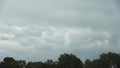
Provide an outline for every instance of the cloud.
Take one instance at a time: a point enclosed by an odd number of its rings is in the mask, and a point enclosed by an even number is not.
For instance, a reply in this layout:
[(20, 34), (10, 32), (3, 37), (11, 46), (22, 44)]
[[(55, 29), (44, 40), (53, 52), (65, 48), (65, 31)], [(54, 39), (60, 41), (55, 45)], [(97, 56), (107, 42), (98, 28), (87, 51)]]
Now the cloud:
[[(17, 0), (13, 2), (13, 0), (10, 1), (9, 0), (3, 11), (2, 15), (5, 22), (8, 22), (13, 25), (14, 24), (20, 25), (27, 24), (33, 24), (33, 23), (42, 25), (40, 24), (48, 25), (46, 24), (53, 25), (57, 26), (58, 22), (60, 26), (90, 26), (97, 27), (102, 26), (102, 25), (104, 22), (109, 23), (109, 22), (114, 23), (113, 20), (117, 21), (115, 15), (117, 15), (114, 10), (111, 9), (115, 7), (113, 7), (111, 2), (107, 4), (106, 3), (107, 1), (105, 0), (105, 2), (96, 0), (98, 1), (92, 0), (94, 1), (82, 0), (69, 0), (71, 1), (66, 0), (66, 2), (62, 0), (60, 1), (53, 1), (55, 0), (47, 1), (49, 0), (43, 1), (37, 1), (39, 0), (33, 1), (22, 1), (24, 0), (19, 1)], [(102, 2), (102, 7), (101, 5)], [(35, 5), (32, 5), (33, 4)]]
[(28, 1), (30, 0), (7, 0), (3, 2), (2, 3), (2, 11), (0, 11), (0, 54), (2, 54), (2, 57), (8, 56), (12, 56), (16, 58), (17, 59), (22, 58), (20, 59), (25, 59), (28, 61), (38, 61), (38, 59), (45, 61), (47, 59), (52, 59), (57, 60), (57, 58), (60, 54), (65, 53), (73, 53), (79, 57), (84, 61), (87, 58), (93, 59), (98, 57), (98, 55), (104, 52), (112, 51), (115, 52), (120, 53), (119, 49), (120, 33), (118, 30), (120, 28), (119, 19), (120, 16), (116, 9), (116, 2), (112, 0), (60, 0), (43, 0), (45, 1), (39, 0), (34, 0)]
[[(5, 46), (13, 45), (11, 48), (7, 47), (2, 48), (4, 51), (4, 48), (7, 50), (9, 50), (10, 51), (6, 53), (9, 53), (11, 56), (11, 52), (13, 54), (14, 52), (14, 56), (20, 55), (19, 56), (23, 55), (24, 59), (25, 58), (27, 58), (27, 61), (38, 61), (36, 60), (40, 59), (44, 61), (46, 60), (44, 59), (48, 59), (48, 58), (57, 60), (57, 58), (60, 54), (65, 53), (73, 53), (77, 55), (79, 55), (80, 58), (82, 58), (82, 60), (85, 60), (85, 58), (90, 58), (92, 59), (100, 54), (100, 53), (108, 51), (113, 50), (112, 48), (110, 49), (109, 50), (110, 45), (110, 41), (111, 35), (109, 32), (97, 31), (90, 28), (85, 28), (79, 27), (74, 28), (69, 27), (65, 28), (53, 27), (28, 26), (9, 26), (7, 30), (11, 28), (10, 32), (12, 29), (12, 35), (15, 35), (11, 37), (9, 37), (11, 39), (12, 43), (12, 45), (10, 41), (11, 40), (6, 40), (8, 44)], [(13, 49), (15, 48), (19, 48), (19, 50), (17, 49)], [(88, 54), (88, 52), (92, 54), (93, 55)], [(116, 49), (117, 52), (120, 50)], [(24, 56), (26, 53), (27, 55), (28, 56)], [(32, 59), (32, 58), (36, 58), (37, 59)], [(18, 31), (18, 33), (15, 32)], [(93, 54), (96, 53), (96, 55)], [(8, 37), (8, 35), (6, 36)], [(10, 34), (9, 36), (11, 36)], [(3, 41), (5, 41), (4, 39)], [(1, 47), (3, 47), (2, 45)], [(14, 41), (14, 44), (13, 43)], [(104, 46), (106, 47), (103, 47)]]

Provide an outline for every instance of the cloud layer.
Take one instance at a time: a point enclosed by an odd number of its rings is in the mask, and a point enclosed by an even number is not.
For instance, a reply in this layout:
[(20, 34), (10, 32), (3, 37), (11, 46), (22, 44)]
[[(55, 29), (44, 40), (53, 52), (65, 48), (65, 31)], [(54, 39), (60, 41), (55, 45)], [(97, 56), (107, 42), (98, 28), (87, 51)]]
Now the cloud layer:
[(1, 0), (0, 11), (0, 52), (1, 56), (0, 61), (3, 57), (8, 56), (12, 56), (16, 58), (17, 59), (25, 59), (28, 61), (38, 61), (38, 59), (44, 61), (47, 59), (52, 59), (56, 60), (59, 55), (63, 53), (72, 53), (76, 55), (82, 59), (83, 61), (88, 58), (92, 59), (97, 58), (99, 54), (110, 51), (120, 53), (120, 31), (117, 29), (120, 29), (120, 23), (119, 25), (120, 19), (119, 21), (120, 16), (118, 12), (119, 10), (119, 5), (113, 0), (61, 0), (29, 0)]

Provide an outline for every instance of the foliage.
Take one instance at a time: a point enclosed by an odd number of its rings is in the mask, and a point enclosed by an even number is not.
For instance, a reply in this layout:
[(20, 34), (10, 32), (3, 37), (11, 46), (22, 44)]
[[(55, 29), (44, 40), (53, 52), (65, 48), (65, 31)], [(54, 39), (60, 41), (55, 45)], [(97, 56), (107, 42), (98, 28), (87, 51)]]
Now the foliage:
[(83, 68), (83, 64), (80, 59), (75, 56), (76, 55), (68, 54), (64, 54), (62, 55), (57, 59), (59, 60), (58, 63), (58, 68)]
[(6, 57), (3, 59), (4, 60), (0, 62), (0, 68), (120, 68), (120, 54), (113, 53), (111, 52), (107, 52), (109, 53), (104, 53), (100, 55), (98, 59), (95, 59), (92, 61), (88, 59), (86, 59), (84, 65), (82, 62), (79, 58), (72, 54), (68, 54), (64, 53), (66, 54), (61, 54), (59, 58), (58, 57), (58, 61), (48, 60), (44, 62), (28, 62), (27, 64), (25, 60), (15, 60), (14, 58), (10, 57)]
[(85, 62), (85, 68), (92, 68), (92, 61), (88, 59), (86, 59)]
[(120, 55), (115, 53), (109, 52), (107, 53), (105, 53), (101, 54), (99, 59), (96, 59), (91, 62), (87, 60), (85, 62), (85, 68), (120, 68)]
[(25, 65), (25, 61), (19, 60), (21, 61), (17, 61), (11, 57), (7, 57), (2, 60), (4, 61), (0, 63), (0, 68), (23, 68)]

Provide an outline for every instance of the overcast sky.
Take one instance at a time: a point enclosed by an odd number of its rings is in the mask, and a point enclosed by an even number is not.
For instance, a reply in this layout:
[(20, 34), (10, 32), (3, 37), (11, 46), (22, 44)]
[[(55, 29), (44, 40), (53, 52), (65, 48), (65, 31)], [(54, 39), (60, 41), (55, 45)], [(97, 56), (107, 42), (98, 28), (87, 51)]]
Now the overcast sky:
[(28, 61), (39, 61), (37, 60), (44, 61), (50, 59), (56, 60), (59, 56), (60, 54), (67, 53), (72, 53), (77, 56), (83, 61), (88, 58), (93, 59), (98, 58), (98, 56), (102, 53), (112, 51), (110, 52), (120, 53), (120, 12), (120, 1), (116, 0), (0, 0), (0, 60), (4, 59), (3, 58), (8, 56), (13, 57), (16, 59), (24, 59)]

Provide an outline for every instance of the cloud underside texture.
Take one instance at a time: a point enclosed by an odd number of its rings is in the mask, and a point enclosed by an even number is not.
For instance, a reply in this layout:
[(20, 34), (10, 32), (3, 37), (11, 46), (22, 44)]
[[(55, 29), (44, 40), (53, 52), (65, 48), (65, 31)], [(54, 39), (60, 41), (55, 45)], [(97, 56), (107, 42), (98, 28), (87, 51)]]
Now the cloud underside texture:
[(44, 61), (47, 59), (52, 59), (56, 60), (59, 56), (60, 54), (67, 53), (72, 53), (78, 56), (83, 61), (88, 58), (91, 59), (98, 58), (99, 54), (106, 52), (112, 51), (113, 52), (120, 53), (120, 30), (119, 32), (120, 26), (119, 21), (120, 15), (119, 11), (120, 7), (119, 2), (112, 0), (61, 0), (1, 0), (0, 3), (0, 52), (1, 56), (0, 61), (3, 57), (7, 56), (11, 56), (16, 58), (17, 59), (25, 59), (28, 61), (37, 61), (39, 60)]

